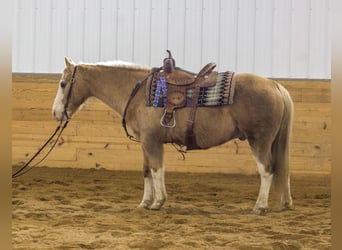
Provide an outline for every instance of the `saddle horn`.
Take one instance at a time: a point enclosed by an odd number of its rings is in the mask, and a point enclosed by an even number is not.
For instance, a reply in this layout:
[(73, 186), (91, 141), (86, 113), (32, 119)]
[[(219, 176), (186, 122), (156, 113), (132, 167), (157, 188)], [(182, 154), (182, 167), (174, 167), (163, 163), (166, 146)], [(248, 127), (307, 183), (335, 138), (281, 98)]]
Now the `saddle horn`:
[(172, 73), (172, 72), (175, 67), (175, 61), (171, 54), (171, 51), (170, 50), (166, 50), (169, 55), (168, 57), (163, 60), (163, 66), (164, 72), (168, 74)]

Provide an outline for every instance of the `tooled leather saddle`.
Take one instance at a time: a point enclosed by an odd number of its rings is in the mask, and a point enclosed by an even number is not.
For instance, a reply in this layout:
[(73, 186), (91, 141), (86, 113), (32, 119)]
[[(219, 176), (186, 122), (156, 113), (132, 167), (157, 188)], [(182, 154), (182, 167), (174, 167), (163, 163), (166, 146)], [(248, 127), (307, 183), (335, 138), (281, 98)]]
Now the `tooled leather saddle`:
[[(176, 67), (174, 58), (172, 58), (171, 52), (167, 50), (169, 56), (163, 60), (163, 67), (153, 69), (153, 73), (147, 85), (147, 105), (155, 107), (164, 107), (164, 112), (160, 121), (161, 126), (171, 128), (176, 127), (175, 112), (176, 109), (184, 107), (191, 107), (187, 124), (187, 128), (185, 142), (188, 150), (195, 149), (200, 149), (196, 142), (194, 131), (194, 122), (196, 114), (197, 106), (215, 106), (233, 103), (234, 85), (232, 82), (234, 72), (229, 72), (219, 73), (212, 70), (216, 67), (216, 63), (209, 63), (202, 68), (196, 75)], [(209, 96), (214, 97), (213, 93), (218, 93), (215, 102), (211, 101), (206, 101), (205, 97)], [(222, 82), (222, 86), (218, 86), (218, 82)], [(209, 105), (204, 104), (208, 102)]]

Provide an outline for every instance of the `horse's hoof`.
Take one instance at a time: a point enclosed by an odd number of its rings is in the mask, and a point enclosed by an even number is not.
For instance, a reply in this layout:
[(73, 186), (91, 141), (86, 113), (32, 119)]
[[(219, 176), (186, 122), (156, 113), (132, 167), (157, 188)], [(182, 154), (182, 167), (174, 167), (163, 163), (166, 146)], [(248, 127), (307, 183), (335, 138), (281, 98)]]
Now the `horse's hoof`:
[(137, 208), (142, 209), (150, 209), (151, 205), (151, 202), (146, 201), (142, 201), (138, 206)]
[(267, 212), (267, 208), (258, 207), (254, 207), (253, 212), (254, 214), (261, 215), (265, 215)]
[(292, 202), (285, 202), (285, 203), (281, 205), (281, 210), (283, 211), (287, 210), (291, 210), (292, 208)]
[(151, 210), (160, 210), (160, 209), (163, 205), (165, 201), (166, 200), (162, 200), (160, 201), (155, 201), (150, 207)]

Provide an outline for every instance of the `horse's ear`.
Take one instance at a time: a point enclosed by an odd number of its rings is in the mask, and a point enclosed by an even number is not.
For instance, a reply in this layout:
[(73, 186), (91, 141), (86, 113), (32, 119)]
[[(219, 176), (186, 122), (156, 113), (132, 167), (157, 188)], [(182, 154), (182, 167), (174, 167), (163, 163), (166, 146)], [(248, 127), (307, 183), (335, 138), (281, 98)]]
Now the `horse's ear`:
[(74, 65), (74, 63), (72, 59), (65, 57), (65, 64), (68, 68), (69, 67), (72, 65)]

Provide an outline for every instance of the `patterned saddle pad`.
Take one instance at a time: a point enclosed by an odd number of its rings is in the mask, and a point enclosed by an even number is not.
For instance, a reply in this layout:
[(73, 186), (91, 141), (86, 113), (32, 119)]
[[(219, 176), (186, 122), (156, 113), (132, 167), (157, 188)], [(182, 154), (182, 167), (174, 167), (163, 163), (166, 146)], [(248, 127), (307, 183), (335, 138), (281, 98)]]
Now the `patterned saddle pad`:
[[(197, 104), (198, 107), (220, 106), (224, 105), (233, 104), (233, 100), (235, 87), (235, 81), (233, 81), (234, 72), (230, 71), (225, 72), (219, 73), (218, 72), (215, 85), (211, 87), (204, 87), (200, 88), (200, 92)], [(146, 100), (146, 106), (165, 107), (167, 93), (167, 89), (168, 83), (162, 87), (157, 85), (162, 81), (158, 81), (158, 74), (156, 73), (147, 79)], [(186, 103), (183, 107), (190, 107), (191, 105), (194, 87), (189, 86), (186, 91)]]

